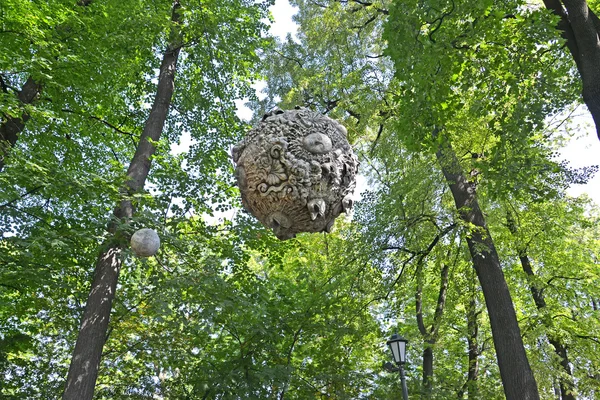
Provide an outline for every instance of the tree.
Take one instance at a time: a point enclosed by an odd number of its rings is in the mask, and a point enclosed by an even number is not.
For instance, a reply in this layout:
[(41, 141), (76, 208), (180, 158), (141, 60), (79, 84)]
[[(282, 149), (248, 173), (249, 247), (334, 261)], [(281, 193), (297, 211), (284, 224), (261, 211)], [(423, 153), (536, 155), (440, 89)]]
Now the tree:
[[(501, 234), (513, 239), (512, 250), (515, 268), (521, 269), (521, 276), (527, 285), (522, 289), (530, 295), (525, 307), (535, 310), (525, 323), (524, 336), (536, 335), (541, 354), (535, 356), (543, 360), (538, 369), (547, 371), (548, 379), (554, 382), (562, 398), (593, 397), (594, 385), (581, 384), (579, 374), (585, 376), (594, 375), (588, 371), (579, 371), (579, 363), (571, 363), (572, 352), (578, 353), (579, 346), (586, 346), (580, 337), (579, 329), (596, 332), (594, 320), (587, 320), (587, 315), (593, 311), (593, 304), (587, 300), (580, 304), (578, 299), (588, 299), (593, 298), (595, 289), (586, 287), (585, 282), (590, 273), (585, 262), (595, 251), (595, 245), (589, 242), (585, 235), (581, 235), (581, 223), (587, 225), (595, 217), (585, 212), (587, 200), (583, 199), (558, 199), (543, 202), (530, 203), (525, 207), (505, 206), (504, 211), (510, 215)], [(570, 309), (577, 309), (579, 317), (571, 318), (563, 307)], [(528, 199), (520, 199), (519, 204), (527, 204)], [(556, 366), (549, 370), (545, 364)], [(530, 339), (526, 339), (529, 343), (533, 343)], [(573, 383), (579, 380), (580, 384)]]
[(532, 399), (539, 398), (537, 386), (527, 358), (523, 344), (511, 295), (505, 280), (499, 258), (489, 231), (483, 214), (476, 198), (476, 192), (472, 183), (468, 182), (455, 154), (449, 145), (442, 145), (442, 149), (438, 150), (437, 157), (449, 185), (461, 220), (470, 226), (470, 231), (466, 237), (469, 249), (485, 298), (492, 329), (496, 354), (507, 399), (516, 399), (521, 398)]
[[(443, 313), (446, 303), (446, 299), (449, 281), (449, 274), (450, 264), (444, 264), (441, 271), (440, 287), (438, 295), (432, 324), (426, 328), (424, 321), (422, 308), (423, 306), (422, 294), (423, 288), (423, 256), (417, 262), (417, 288), (415, 296), (417, 325), (425, 343), (426, 343), (423, 352), (423, 385), (425, 398), (431, 398), (433, 371), (433, 351), (432, 347), (437, 342)], [(432, 242), (432, 249), (436, 244)]]
[[(67, 122), (69, 126), (79, 125), (83, 119), (91, 119), (112, 128), (115, 132), (125, 135), (129, 133), (125, 123), (133, 113), (125, 108), (123, 103), (124, 97), (105, 96), (106, 92), (124, 93), (129, 91), (129, 100), (135, 101), (130, 85), (143, 85), (144, 77), (139, 73), (151, 51), (153, 37), (145, 34), (156, 28), (159, 22), (149, 16), (142, 32), (138, 25), (137, 32), (142, 34), (134, 40), (130, 35), (135, 29), (131, 24), (131, 16), (148, 11), (147, 6), (132, 3), (128, 13), (118, 7), (117, 2), (106, 3), (106, 9), (96, 6), (90, 7), (91, 1), (80, 1), (76, 3), (53, 2), (42, 5), (9, 1), (3, 4), (3, 24), (0, 44), (3, 50), (1, 86), (3, 96), (2, 109), (3, 117), (0, 129), (2, 144), (1, 170), (6, 163), (6, 157), (17, 142), (19, 135), (27, 135), (27, 142), (32, 143), (36, 138), (37, 126), (24, 133), (25, 124), (33, 117), (36, 125), (41, 121), (54, 126), (52, 132), (58, 133), (63, 127), (61, 122)], [(55, 143), (61, 136), (47, 134), (45, 138), (56, 153), (67, 146)], [(66, 137), (75, 140), (81, 136), (94, 142), (95, 138), (82, 129), (77, 135), (70, 131)], [(106, 113), (112, 109), (116, 114)]]
[[(203, 169), (206, 185), (219, 179), (216, 172), (227, 160), (227, 144), (234, 141), (241, 125), (233, 115), (233, 98), (248, 91), (256, 48), (265, 43), (259, 34), (267, 27), (259, 20), (266, 15), (268, 3), (234, 2), (223, 5), (186, 4), (184, 24), (178, 44), (168, 48), (162, 71), (156, 105), (147, 117), (142, 105), (154, 86), (151, 79), (156, 60), (155, 46), (167, 47), (169, 33), (174, 34), (164, 6), (151, 4), (114, 7), (107, 12), (104, 4), (86, 3), (84, 7), (57, 7), (54, 14), (41, 10), (43, 25), (31, 28), (38, 37), (29, 38), (37, 57), (48, 57), (43, 65), (31, 63), (34, 75), (43, 77), (44, 95), (35, 106), (26, 110), (31, 117), (20, 138), (11, 149), (10, 162), (0, 178), (13, 190), (3, 193), (3, 226), (8, 237), (4, 240), (2, 258), (10, 261), (3, 274), (11, 279), (6, 294), (11, 303), (25, 306), (13, 296), (30, 288), (41, 297), (48, 294), (47, 285), (78, 273), (77, 280), (89, 279), (80, 266), (93, 258), (99, 244), (105, 242), (96, 278), (102, 278), (102, 266), (109, 274), (103, 288), (113, 297), (118, 271), (128, 252), (122, 252), (133, 225), (157, 221), (171, 211), (179, 215), (190, 210), (172, 207), (161, 201), (153, 201), (142, 192), (152, 157), (163, 169), (171, 168), (168, 178), (158, 173), (151, 181), (157, 185), (184, 177), (161, 198), (177, 196), (198, 185), (190, 182), (195, 169)], [(109, 295), (103, 302), (104, 308), (100, 326), (93, 335), (81, 335), (81, 342), (95, 337), (95, 353), (87, 381), (76, 381), (85, 386), (85, 394), (79, 394), (72, 384), (67, 385), (64, 397), (90, 398), (98, 362), (106, 334), (111, 299)], [(189, 159), (195, 166), (184, 172), (181, 158), (165, 156), (171, 143), (179, 140), (181, 129), (195, 128), (192, 136), (205, 139), (202, 148), (189, 153)], [(49, 295), (53, 302), (66, 303), (64, 309), (30, 300), (23, 315), (39, 310), (55, 322), (54, 312), (76, 318), (81, 304), (62, 291), (63, 299)], [(9, 70), (14, 69), (8, 88), (28, 75), (20, 61), (29, 55), (19, 53), (24, 47), (4, 41), (10, 50), (2, 60)], [(174, 66), (180, 46), (187, 48), (180, 69), (187, 86), (175, 103), (178, 112), (167, 113), (173, 89)], [(146, 126), (126, 177), (120, 160), (133, 156), (131, 144), (147, 118)], [(27, 28), (27, 11), (14, 6), (6, 21)], [(33, 260), (47, 270), (36, 280), (14, 274), (21, 270), (33, 276)], [(119, 204), (109, 224), (109, 236), (102, 232), (112, 204)], [(35, 327), (31, 335), (36, 346), (49, 339)], [(21, 320), (15, 323), (8, 316), (4, 323), (17, 331), (28, 329)], [(197, 213), (206, 209), (202, 194), (194, 197)], [(93, 348), (80, 345), (75, 352), (75, 361), (87, 363), (79, 354)], [(46, 390), (42, 385), (29, 382), (30, 394)], [(88, 301), (87, 316), (99, 316), (92, 301)], [(55, 374), (64, 367), (58, 359), (48, 374)], [(56, 333), (56, 340), (65, 340), (71, 330), (67, 328), (66, 334)], [(6, 95), (5, 109), (10, 109), (15, 101)], [(168, 115), (167, 135), (159, 138)], [(77, 38), (82, 33), (89, 33), (89, 42)], [(37, 253), (47, 250), (54, 246), (46, 258)], [(73, 362), (72, 375), (82, 373)], [(209, 139), (211, 133), (218, 130), (220, 137)], [(78, 240), (87, 231), (89, 241)], [(68, 262), (59, 263), (61, 251)], [(70, 64), (83, 65), (88, 68), (75, 68)], [(17, 265), (16, 272), (9, 269), (11, 265)], [(39, 250), (30, 246), (39, 242)], [(203, 187), (205, 195), (212, 190)], [(84, 76), (90, 69), (95, 73)], [(77, 52), (66, 46), (72, 44)], [(84, 330), (91, 326), (83, 323)]]
[(560, 18), (556, 28), (561, 31), (561, 35), (566, 41), (566, 45), (577, 67), (582, 82), (582, 97), (595, 122), (597, 133), (600, 140), (600, 78), (598, 67), (600, 60), (600, 20), (585, 0), (572, 1), (544, 0), (545, 7)]
[(134, 216), (134, 207), (132, 201), (128, 198), (142, 191), (151, 166), (151, 158), (157, 149), (155, 143), (159, 141), (168, 113), (174, 90), (175, 72), (182, 42), (177, 26), (181, 21), (180, 1), (174, 1), (171, 20), (174, 24), (168, 44), (163, 56), (159, 72), (156, 95), (137, 147), (128, 169), (125, 185), (124, 198), (114, 211), (115, 221), (110, 224), (108, 229), (111, 235), (96, 262), (94, 277), (82, 319), (80, 330), (68, 374), (63, 399), (92, 399), (96, 382), (98, 368), (106, 335), (111, 310), (122, 262), (120, 255), (124, 242), (119, 243), (117, 224), (125, 222)]
[[(2, 154), (0, 157), (0, 172), (4, 166), (4, 160), (9, 150), (9, 148), (14, 146), (18, 138), (18, 134), (23, 130), (25, 124), (30, 117), (29, 113), (27, 111), (23, 111), (21, 115), (13, 116), (7, 116), (4, 121), (0, 126), (0, 142), (2, 146)], [(32, 103), (41, 91), (41, 85), (34, 80), (33, 78), (29, 77), (23, 86), (16, 94), (19, 102), (24, 106)], [(8, 86), (2, 81), (0, 81), (0, 85), (5, 93), (8, 93)]]
[[(301, 24), (298, 44), (289, 41), (278, 50), (279, 60), (269, 64), (269, 72), (277, 76), (270, 80), (267, 90), (280, 96), (283, 104), (310, 103), (357, 126), (349, 131), (354, 140), (376, 139), (372, 148), (388, 149), (397, 157), (402, 145), (413, 151), (434, 153), (451, 189), (459, 219), (463, 220), (466, 240), (485, 294), (506, 393), (509, 398), (538, 397), (536, 384), (527, 359), (510, 293), (477, 195), (502, 200), (514, 187), (531, 188), (543, 199), (557, 192), (548, 185), (532, 182), (532, 169), (548, 178), (562, 180), (569, 172), (550, 160), (550, 150), (540, 139), (545, 133), (544, 117), (560, 110), (575, 99), (569, 65), (553, 35), (554, 20), (542, 10), (521, 8), (522, 14), (513, 11), (521, 6), (516, 2), (508, 9), (506, 4), (482, 3), (463, 5), (440, 3), (389, 5), (383, 2), (340, 2), (320, 3), (298, 2), (300, 10), (297, 19)], [(389, 56), (395, 67), (395, 79), (390, 79), (388, 60), (381, 58), (381, 29), (388, 14), (386, 35)], [(555, 71), (544, 80), (538, 79), (540, 66), (553, 65)], [(385, 150), (375, 153), (380, 160)], [(365, 123), (364, 115), (373, 117)], [(391, 168), (388, 162), (381, 169)], [(391, 137), (382, 145), (385, 136)]]
[[(514, 23), (496, 8), (491, 14), (491, 4), (480, 5), (481, 11), (465, 10), (474, 23), (465, 27), (461, 8), (452, 5), (440, 13), (426, 7), (410, 16), (409, 6), (395, 7), (391, 10), (387, 34), (398, 77), (420, 97), (423, 92), (421, 104), (433, 108), (419, 123), (412, 125), (422, 134), (416, 140), (430, 141), (452, 193), (460, 219), (466, 223), (470, 232), (466, 236), (473, 262), (485, 297), (506, 398), (539, 398), (537, 386), (526, 355), (511, 296), (504, 277), (496, 249), (477, 199), (477, 180), (468, 181), (452, 143), (452, 134), (445, 133), (448, 123), (462, 114), (476, 129), (478, 118), (491, 119), (481, 127), (486, 141), (495, 133), (494, 125), (498, 126), (503, 135), (500, 142), (520, 133), (512, 132), (514, 122), (528, 120), (532, 127), (543, 125), (542, 121), (535, 122), (544, 106), (535, 100), (530, 103), (522, 96), (519, 104), (515, 103), (509, 91), (497, 96), (493, 80), (486, 94), (491, 101), (488, 108), (479, 108), (487, 101), (471, 90), (474, 83), (486, 84), (497, 69), (506, 68), (514, 62), (508, 52), (484, 55), (479, 52), (483, 45), (472, 42), (477, 37), (487, 44), (487, 26), (494, 27), (495, 41), (502, 43), (504, 39), (508, 49), (512, 44), (531, 48), (531, 44), (510, 33), (506, 37), (502, 32)], [(515, 71), (516, 92), (523, 96), (531, 89), (544, 90), (546, 82), (527, 84), (530, 66)], [(410, 67), (405, 61), (407, 53), (411, 54), (405, 43), (396, 39), (416, 30), (417, 46), (423, 53), (412, 58)], [(416, 60), (437, 57), (437, 65), (432, 62), (417, 74), (411, 70)], [(480, 70), (464, 64), (469, 51), (477, 47), (475, 58), (481, 63)], [(465, 149), (470, 154), (487, 152), (488, 146), (482, 143), (479, 151), (473, 151), (479, 146), (467, 145)], [(452, 67), (462, 63), (461, 71), (457, 74)], [(526, 102), (531, 109), (525, 112), (520, 110)], [(445, 51), (438, 47), (440, 42), (450, 50)], [(465, 112), (455, 107), (465, 107), (473, 113)], [(479, 170), (473, 169), (470, 176), (477, 176)], [(493, 117), (495, 113), (490, 110), (500, 110), (498, 118)], [(482, 70), (485, 75), (479, 82), (478, 77)], [(429, 102), (437, 97), (438, 106)], [(476, 142), (475, 135), (471, 133), (469, 139)], [(521, 24), (517, 15), (516, 24)], [(524, 131), (521, 135), (531, 134)], [(452, 28), (454, 21), (458, 25)], [(535, 64), (535, 59), (528, 64)]]
[[(64, 390), (65, 378), (98, 255), (111, 248), (120, 272), (112, 305), (105, 314), (106, 331), (98, 336), (101, 349), (94, 398), (395, 398), (399, 390), (397, 376), (383, 371), (385, 337), (396, 331), (409, 338), (407, 373), (410, 392), (431, 398), (505, 398), (494, 343), (498, 331), (477, 279), (491, 265), (503, 275), (526, 352), (541, 397), (552, 397), (563, 386), (566, 396), (596, 397), (599, 390), (598, 263), (597, 210), (584, 199), (571, 199), (563, 193), (568, 183), (586, 181), (590, 171), (574, 171), (552, 160), (554, 126), (550, 118), (578, 99), (575, 71), (556, 38), (556, 17), (518, 2), (390, 4), (386, 2), (298, 2), (299, 39), (276, 43), (263, 36), (268, 2), (182, 2), (176, 24), (169, 4), (160, 2), (94, 2), (78, 5), (52, 1), (47, 6), (3, 4), (3, 30), (0, 34), (2, 77), (7, 86), (0, 107), (9, 119), (30, 115), (6, 157), (0, 180), (0, 369), (2, 398), (58, 398)], [(344, 122), (370, 184), (351, 220), (339, 220), (330, 235), (303, 235), (282, 243), (242, 210), (217, 222), (218, 212), (240, 206), (228, 151), (248, 127), (235, 116), (235, 99), (249, 97), (258, 114), (272, 104), (310, 106)], [(170, 105), (158, 140), (139, 140), (152, 113), (151, 101), (165, 81), (156, 74), (170, 41), (179, 52)], [(141, 227), (153, 227), (161, 236), (162, 246), (155, 258), (136, 258), (126, 245), (130, 234)], [(150, 149), (145, 180), (129, 180), (126, 172), (139, 144)], [(17, 95), (30, 76), (42, 85), (40, 93), (26, 106)], [(258, 78), (259, 67), (267, 78), (267, 99), (253, 98), (249, 83)], [(496, 261), (474, 269), (474, 258), (493, 255)], [(188, 152), (170, 151), (187, 136), (192, 139)], [(555, 345), (563, 346), (570, 362), (570, 376)], [(545, 307), (537, 307), (533, 288), (544, 297)], [(119, 219), (122, 205), (136, 211)], [(506, 213), (515, 220), (516, 232), (511, 232)], [(525, 252), (532, 274), (522, 269)], [(457, 208), (456, 197), (471, 205)]]
[[(561, 339), (552, 335), (549, 340), (560, 360), (560, 364), (567, 376), (559, 381), (561, 399), (569, 399), (571, 400), (575, 398), (572, 392), (573, 388), (571, 369), (567, 353), (567, 348)], [(517, 249), (520, 262), (524, 272), (533, 280), (535, 276), (532, 267), (526, 248), (521, 247)], [(530, 282), (530, 291), (537, 308), (541, 311), (546, 307), (545, 297), (542, 291)], [(516, 236), (519, 233), (513, 216), (509, 212), (507, 215), (507, 226), (511, 233)], [(548, 325), (548, 328), (551, 328), (552, 323), (545, 319), (542, 323)]]

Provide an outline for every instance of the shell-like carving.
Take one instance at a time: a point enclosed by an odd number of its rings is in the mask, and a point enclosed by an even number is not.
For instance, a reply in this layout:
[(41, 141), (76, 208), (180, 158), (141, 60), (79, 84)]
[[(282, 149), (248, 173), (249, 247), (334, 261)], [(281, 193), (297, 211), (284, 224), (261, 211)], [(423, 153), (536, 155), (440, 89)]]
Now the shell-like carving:
[(317, 154), (323, 154), (331, 151), (332, 147), (332, 142), (330, 138), (326, 135), (321, 133), (312, 133), (303, 138), (303, 144), (304, 148), (312, 153)]
[(236, 167), (236, 175), (244, 207), (266, 226), (272, 229), (280, 240), (290, 239), (300, 232), (315, 232), (330, 231), (337, 216), (342, 212), (348, 212), (352, 205), (351, 195), (355, 187), (359, 163), (346, 138), (347, 130), (335, 120), (305, 108), (284, 111), (277, 109), (264, 115), (262, 119), (232, 151), (232, 157)]
[(326, 206), (326, 205), (323, 199), (313, 199), (308, 202), (308, 206), (309, 212), (313, 221), (318, 218), (321, 218), (325, 216)]

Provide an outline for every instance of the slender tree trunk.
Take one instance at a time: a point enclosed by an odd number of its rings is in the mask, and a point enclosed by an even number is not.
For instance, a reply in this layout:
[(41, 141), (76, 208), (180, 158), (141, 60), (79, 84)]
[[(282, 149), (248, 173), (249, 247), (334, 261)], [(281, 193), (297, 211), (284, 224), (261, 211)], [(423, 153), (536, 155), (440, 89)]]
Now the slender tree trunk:
[(571, 379), (567, 379), (561, 376), (559, 379), (561, 398), (563, 400), (575, 400), (576, 398), (573, 392), (573, 385), (572, 380), (573, 380), (571, 368), (569, 362), (566, 345), (557, 337), (553, 335), (548, 335), (549, 341), (554, 348), (556, 353), (559, 357), (561, 366), (564, 371)]
[(422, 364), (422, 378), (423, 392), (421, 398), (424, 399), (430, 399), (432, 392), (433, 368), (433, 351), (432, 346), (435, 344), (430, 341), (426, 341), (424, 344)]
[(122, 249), (117, 245), (111, 245), (101, 253), (97, 261), (91, 289), (81, 323), (74, 353), (71, 362), (63, 399), (91, 399), (93, 396), (98, 367), (100, 363), (102, 348), (106, 338), (112, 301), (114, 296), (121, 265), (120, 253)]
[[(93, 282), (81, 323), (78, 337), (72, 358), (63, 395), (63, 400), (92, 400), (103, 348), (106, 338), (111, 309), (122, 261), (120, 255), (124, 243), (115, 223), (108, 225), (113, 238), (101, 253), (96, 264)], [(151, 158), (156, 149), (153, 143), (159, 140), (165, 123), (174, 90), (174, 79), (180, 48), (179, 42), (173, 39), (163, 55), (160, 68), (156, 95), (134, 156), (128, 168), (124, 198), (116, 208), (114, 212), (116, 219), (125, 220), (131, 218), (134, 212), (133, 204), (127, 198), (134, 193), (142, 191), (151, 165)], [(179, 21), (179, 1), (174, 1), (172, 19), (175, 24)]]
[(467, 387), (469, 400), (475, 400), (479, 398), (478, 386), (479, 358), (480, 352), (478, 342), (478, 317), (476, 295), (473, 290), (467, 312), (467, 323), (468, 335), (467, 339), (468, 345), (468, 368)]
[(429, 398), (431, 391), (431, 380), (433, 376), (433, 359), (432, 342), (427, 328), (424, 323), (422, 307), (423, 272), (424, 257), (422, 256), (417, 260), (416, 275), (416, 284), (415, 301), (417, 325), (420, 333), (424, 341), (424, 346), (422, 354), (422, 389), (421, 398)]
[[(0, 171), (2, 171), (5, 163), (5, 159), (8, 155), (11, 149), (16, 143), (18, 139), (18, 135), (23, 131), (26, 122), (29, 120), (30, 116), (27, 111), (23, 111), (20, 117), (11, 117), (5, 116), (6, 120), (0, 125)], [(17, 95), (18, 99), (24, 105), (32, 104), (42, 90), (41, 84), (40, 84), (30, 77), (29, 77)]]
[[(440, 286), (433, 323), (427, 328), (424, 323), (422, 308), (422, 270), (425, 255), (422, 255), (417, 262), (417, 269), (416, 273), (417, 279), (417, 288), (415, 296), (416, 302), (416, 315), (418, 328), (424, 340), (424, 347), (422, 357), (422, 385), (423, 387), (422, 398), (427, 399), (431, 398), (432, 392), (433, 368), (433, 347), (437, 341), (438, 333), (444, 308), (445, 307), (449, 276), (449, 264), (445, 264), (442, 268)], [(425, 253), (426, 255), (432, 250), (431, 244), (429, 248)], [(433, 243), (437, 243), (436, 239)]]
[(452, 193), (460, 218), (471, 227), (466, 238), (474, 267), (480, 283), (486, 303), (491, 326), (494, 344), (504, 390), (507, 400), (529, 400), (540, 399), (536, 382), (528, 361), (517, 320), (510, 292), (503, 274), (498, 255), (486, 224), (485, 218), (476, 198), (476, 190), (475, 185), (467, 181), (459, 162), (450, 144), (446, 143), (441, 145), (436, 155), (439, 163)]
[(461, 389), (458, 393), (458, 398), (462, 399), (466, 390), (469, 400), (478, 400), (479, 398), (478, 382), (479, 364), (479, 357), (480, 353), (478, 341), (478, 318), (477, 305), (474, 291), (472, 291), (471, 299), (470, 299), (466, 314), (467, 324), (468, 361), (468, 367), (467, 380)]
[[(549, 341), (554, 348), (555, 353), (559, 357), (561, 366), (563, 370), (569, 378), (559, 377), (560, 396), (561, 400), (575, 400), (576, 398), (573, 393), (573, 378), (571, 369), (568, 358), (567, 348), (560, 338), (555, 336), (551, 331), (553, 327), (552, 320), (542, 318), (541, 323), (548, 329), (547, 336)], [(517, 246), (518, 254), (522, 268), (530, 280), (528, 285), (537, 309), (542, 311), (546, 306), (545, 298), (542, 291), (531, 281), (535, 276), (526, 248)], [(512, 235), (517, 235), (517, 223), (509, 211), (507, 214), (507, 225)]]

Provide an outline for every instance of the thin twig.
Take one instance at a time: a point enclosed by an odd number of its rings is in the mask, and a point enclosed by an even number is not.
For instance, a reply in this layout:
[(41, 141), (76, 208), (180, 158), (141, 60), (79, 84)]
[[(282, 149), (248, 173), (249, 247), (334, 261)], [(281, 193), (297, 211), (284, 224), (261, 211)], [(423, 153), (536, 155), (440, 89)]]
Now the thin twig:
[(126, 132), (107, 121), (99, 117), (92, 115), (87, 115), (83, 113), (75, 111), (68, 109), (62, 109), (61, 111), (63, 112), (70, 113), (84, 117), (90, 119), (98, 121), (110, 128), (121, 134), (124, 134), (133, 137), (134, 135), (130, 132)]
[(6, 207), (19, 200), (22, 199), (27, 196), (34, 193), (43, 187), (44, 187), (44, 185), (40, 185), (28, 191), (22, 195), (1, 205), (0, 204), (0, 208), (2, 208)]

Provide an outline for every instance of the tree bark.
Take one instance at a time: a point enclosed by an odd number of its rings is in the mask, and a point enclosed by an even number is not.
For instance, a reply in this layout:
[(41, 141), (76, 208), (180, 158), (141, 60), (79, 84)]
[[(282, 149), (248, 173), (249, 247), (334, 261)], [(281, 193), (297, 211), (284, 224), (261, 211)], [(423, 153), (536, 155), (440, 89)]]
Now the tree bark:
[[(445, 305), (448, 286), (449, 272), (449, 264), (445, 264), (442, 269), (441, 274), (440, 288), (437, 300), (433, 323), (427, 328), (424, 323), (422, 308), (422, 276), (423, 260), (426, 254), (430, 254), (431, 246), (418, 260), (416, 273), (417, 279), (417, 288), (415, 296), (416, 302), (416, 315), (418, 328), (424, 340), (424, 347), (422, 357), (422, 385), (423, 387), (422, 398), (429, 399), (432, 394), (433, 366), (433, 347), (437, 341), (438, 333)], [(435, 239), (433, 243), (438, 243)]]
[[(27, 111), (23, 111), (20, 117), (10, 117), (6, 116), (6, 121), (0, 125), (0, 173), (4, 166), (6, 157), (7, 157), (10, 150), (16, 143), (18, 139), (18, 135), (23, 131), (26, 122), (29, 120), (30, 116)], [(42, 90), (41, 84), (40, 84), (30, 77), (29, 77), (17, 95), (18, 99), (24, 105), (32, 104)]]
[(479, 399), (478, 380), (479, 366), (478, 359), (480, 352), (478, 342), (478, 315), (477, 306), (474, 288), (472, 288), (469, 302), (466, 315), (467, 323), (468, 364), (467, 380), (466, 381), (458, 393), (458, 398), (462, 399), (466, 390), (468, 394), (468, 400), (475, 400)]
[[(109, 223), (109, 230), (112, 236), (107, 247), (100, 255), (95, 267), (94, 278), (80, 327), (79, 333), (72, 358), (63, 395), (63, 400), (92, 400), (103, 348), (106, 338), (111, 309), (122, 261), (120, 255), (124, 244), (116, 223)], [(133, 216), (134, 207), (129, 197), (134, 193), (142, 191), (151, 165), (151, 158), (157, 148), (153, 143), (159, 140), (167, 117), (174, 90), (174, 81), (180, 46), (178, 40), (172, 38), (163, 56), (160, 68), (156, 95), (148, 118), (127, 172), (127, 179), (124, 190), (124, 198), (116, 208), (113, 214), (117, 220), (127, 220)], [(173, 3), (172, 23), (179, 23), (179, 0)]]
[(468, 398), (471, 400), (479, 399), (478, 386), (477, 382), (478, 380), (479, 365), (478, 360), (479, 355), (478, 336), (478, 325), (475, 295), (473, 295), (469, 303), (467, 315), (467, 321), (468, 335), (467, 339), (468, 345), (468, 371), (467, 382)]
[(433, 351), (432, 347), (434, 343), (430, 343), (430, 341), (426, 341), (424, 345), (423, 354), (422, 366), (423, 370), (422, 373), (422, 378), (423, 392), (421, 396), (422, 399), (430, 399), (432, 394), (433, 367)]
[(467, 181), (461, 166), (450, 144), (446, 142), (442, 144), (436, 154), (439, 164), (451, 190), (460, 219), (465, 222), (470, 229), (466, 237), (473, 264), (481, 286), (489, 315), (495, 349), (504, 390), (507, 400), (529, 400), (540, 399), (536, 382), (527, 358), (510, 293), (504, 277), (498, 255), (486, 224), (485, 218), (476, 198), (476, 189), (475, 185)]
[[(561, 366), (563, 370), (570, 379), (561, 376), (559, 380), (560, 396), (561, 400), (577, 400), (573, 393), (573, 378), (567, 352), (567, 348), (560, 338), (552, 334), (552, 319), (541, 318), (541, 323), (548, 329), (547, 336), (550, 343), (554, 348), (555, 354), (559, 357)], [(528, 285), (537, 309), (542, 310), (546, 307), (546, 303), (543, 293), (531, 280), (535, 275), (526, 248), (521, 246), (517, 246), (517, 250), (521, 265), (523, 270), (530, 280)], [(507, 226), (512, 235), (517, 236), (517, 223), (509, 211), (507, 214)]]
[(121, 249), (119, 245), (111, 245), (101, 253), (97, 261), (92, 285), (82, 320), (78, 337), (69, 370), (63, 399), (92, 399), (103, 346), (106, 338), (112, 302), (115, 292), (121, 265), (120, 255)]
[(431, 391), (431, 382), (433, 375), (433, 353), (432, 348), (433, 344), (427, 328), (424, 323), (422, 308), (422, 288), (423, 274), (422, 272), (424, 260), (422, 255), (417, 261), (416, 276), (416, 281), (417, 285), (415, 295), (415, 301), (417, 325), (420, 333), (424, 341), (424, 346), (422, 354), (422, 389), (421, 398), (426, 398), (430, 397)]
[(583, 89), (582, 93), (583, 99), (593, 117), (599, 139), (600, 139), (600, 39), (599, 35), (600, 21), (587, 4), (586, 0), (561, 0), (543, 0), (546, 7), (561, 18), (557, 28), (562, 31), (562, 35), (567, 41), (567, 46), (576, 64), (581, 77)]

